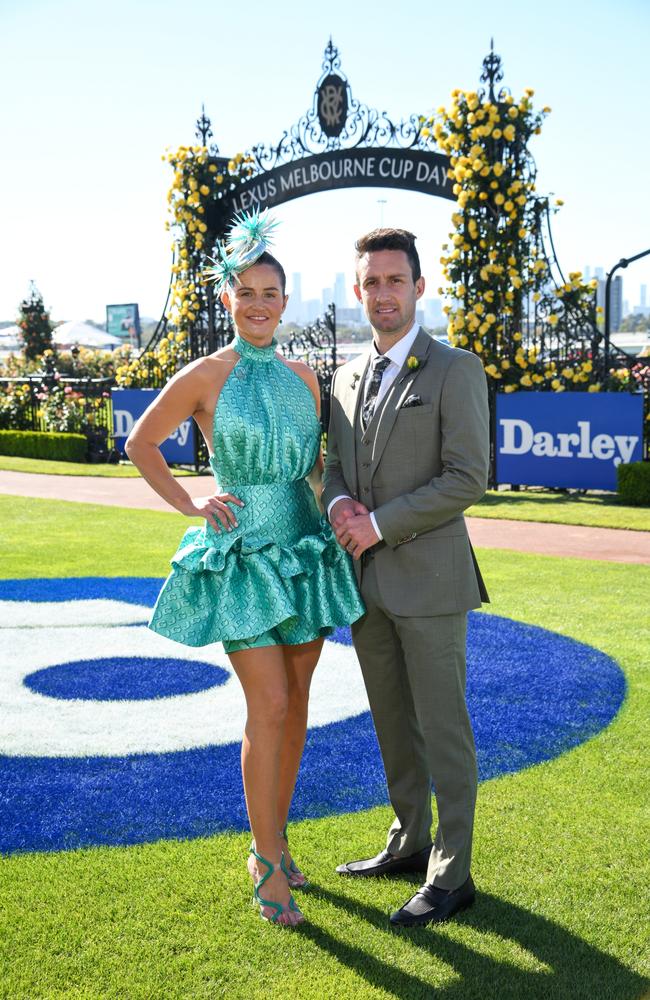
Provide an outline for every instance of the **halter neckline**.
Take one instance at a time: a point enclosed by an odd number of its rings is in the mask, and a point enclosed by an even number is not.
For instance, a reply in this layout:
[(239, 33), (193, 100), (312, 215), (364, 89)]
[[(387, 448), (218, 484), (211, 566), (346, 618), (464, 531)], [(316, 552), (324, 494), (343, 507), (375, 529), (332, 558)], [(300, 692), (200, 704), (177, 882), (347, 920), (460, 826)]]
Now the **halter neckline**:
[(254, 362), (268, 363), (274, 359), (278, 343), (275, 336), (269, 345), (262, 347), (256, 346), (240, 336), (237, 332), (230, 346), (239, 354), (241, 358)]

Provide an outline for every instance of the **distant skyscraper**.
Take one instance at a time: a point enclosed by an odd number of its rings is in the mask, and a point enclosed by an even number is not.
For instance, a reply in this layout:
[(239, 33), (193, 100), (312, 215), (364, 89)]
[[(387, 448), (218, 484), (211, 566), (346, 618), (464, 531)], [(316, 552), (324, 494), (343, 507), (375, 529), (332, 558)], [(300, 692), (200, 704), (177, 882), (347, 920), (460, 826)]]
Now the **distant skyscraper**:
[(293, 273), (291, 289), (289, 293), (289, 301), (284, 315), (287, 322), (291, 322), (298, 323), (302, 321), (302, 317), (303, 309), (301, 291), (301, 273)]
[(640, 304), (644, 309), (647, 304), (647, 284), (641, 284), (640, 289)]
[(584, 269), (584, 280), (586, 281), (590, 280), (591, 270), (590, 266), (586, 265)]
[[(619, 330), (623, 316), (623, 282), (621, 276), (616, 276), (612, 281), (610, 287), (610, 331), (615, 332)], [(606, 281), (599, 277), (598, 283), (597, 296), (597, 305), (601, 307), (603, 311), (603, 320), (606, 312), (605, 292), (606, 290)], [(596, 269), (596, 274), (600, 271), (603, 269)]]
[(331, 288), (324, 288), (322, 291), (322, 308), (324, 312), (327, 308), (333, 301), (333, 292)]
[(603, 280), (605, 276), (603, 267), (596, 267), (594, 271), (594, 273), (595, 277), (599, 280)]
[(310, 323), (314, 322), (322, 313), (322, 302), (318, 299), (311, 299), (306, 301), (302, 305), (302, 311), (301, 322)]
[(344, 273), (337, 273), (335, 278), (334, 289), (334, 302), (337, 310), (342, 309), (347, 307), (346, 281)]

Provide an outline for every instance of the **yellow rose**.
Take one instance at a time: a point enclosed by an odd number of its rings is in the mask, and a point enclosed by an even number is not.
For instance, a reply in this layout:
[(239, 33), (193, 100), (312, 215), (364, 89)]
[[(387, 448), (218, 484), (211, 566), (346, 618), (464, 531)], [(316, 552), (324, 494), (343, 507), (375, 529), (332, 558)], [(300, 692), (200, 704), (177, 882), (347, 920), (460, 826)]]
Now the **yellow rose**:
[(504, 386), (504, 391), (507, 393), (511, 393), (517, 390), (517, 386), (513, 384), (512, 384)]
[(596, 392), (600, 391), (600, 383), (592, 383), (588, 388), (588, 392)]
[(514, 126), (510, 124), (504, 128), (503, 133), (505, 139), (510, 142), (514, 141), (515, 137), (515, 131)]

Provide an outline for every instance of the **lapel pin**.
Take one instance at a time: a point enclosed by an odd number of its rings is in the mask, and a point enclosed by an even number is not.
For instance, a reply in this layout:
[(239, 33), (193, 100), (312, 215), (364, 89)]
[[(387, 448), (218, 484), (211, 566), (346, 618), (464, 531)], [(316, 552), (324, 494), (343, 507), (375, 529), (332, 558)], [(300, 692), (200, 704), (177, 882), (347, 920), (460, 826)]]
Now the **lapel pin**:
[(360, 378), (360, 374), (358, 373), (354, 373), (352, 382), (351, 383), (351, 387), (353, 390), (356, 389), (357, 384)]

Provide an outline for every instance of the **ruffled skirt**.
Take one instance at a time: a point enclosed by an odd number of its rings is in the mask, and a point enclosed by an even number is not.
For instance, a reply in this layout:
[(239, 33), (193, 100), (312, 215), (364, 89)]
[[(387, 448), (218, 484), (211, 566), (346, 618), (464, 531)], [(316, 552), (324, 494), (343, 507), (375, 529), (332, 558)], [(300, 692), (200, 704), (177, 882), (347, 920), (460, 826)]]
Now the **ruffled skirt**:
[(235, 530), (218, 532), (209, 525), (188, 528), (172, 561), (172, 571), (161, 590), (148, 627), (160, 634), (189, 646), (202, 646), (218, 641), (229, 643), (250, 639), (273, 629), (288, 644), (329, 634), (334, 628), (356, 621), (364, 612), (349, 556), (337, 543), (328, 521), (320, 515), (311, 489), (305, 479), (298, 482), (221, 487), (244, 501), (244, 508), (233, 507), (240, 525)]

